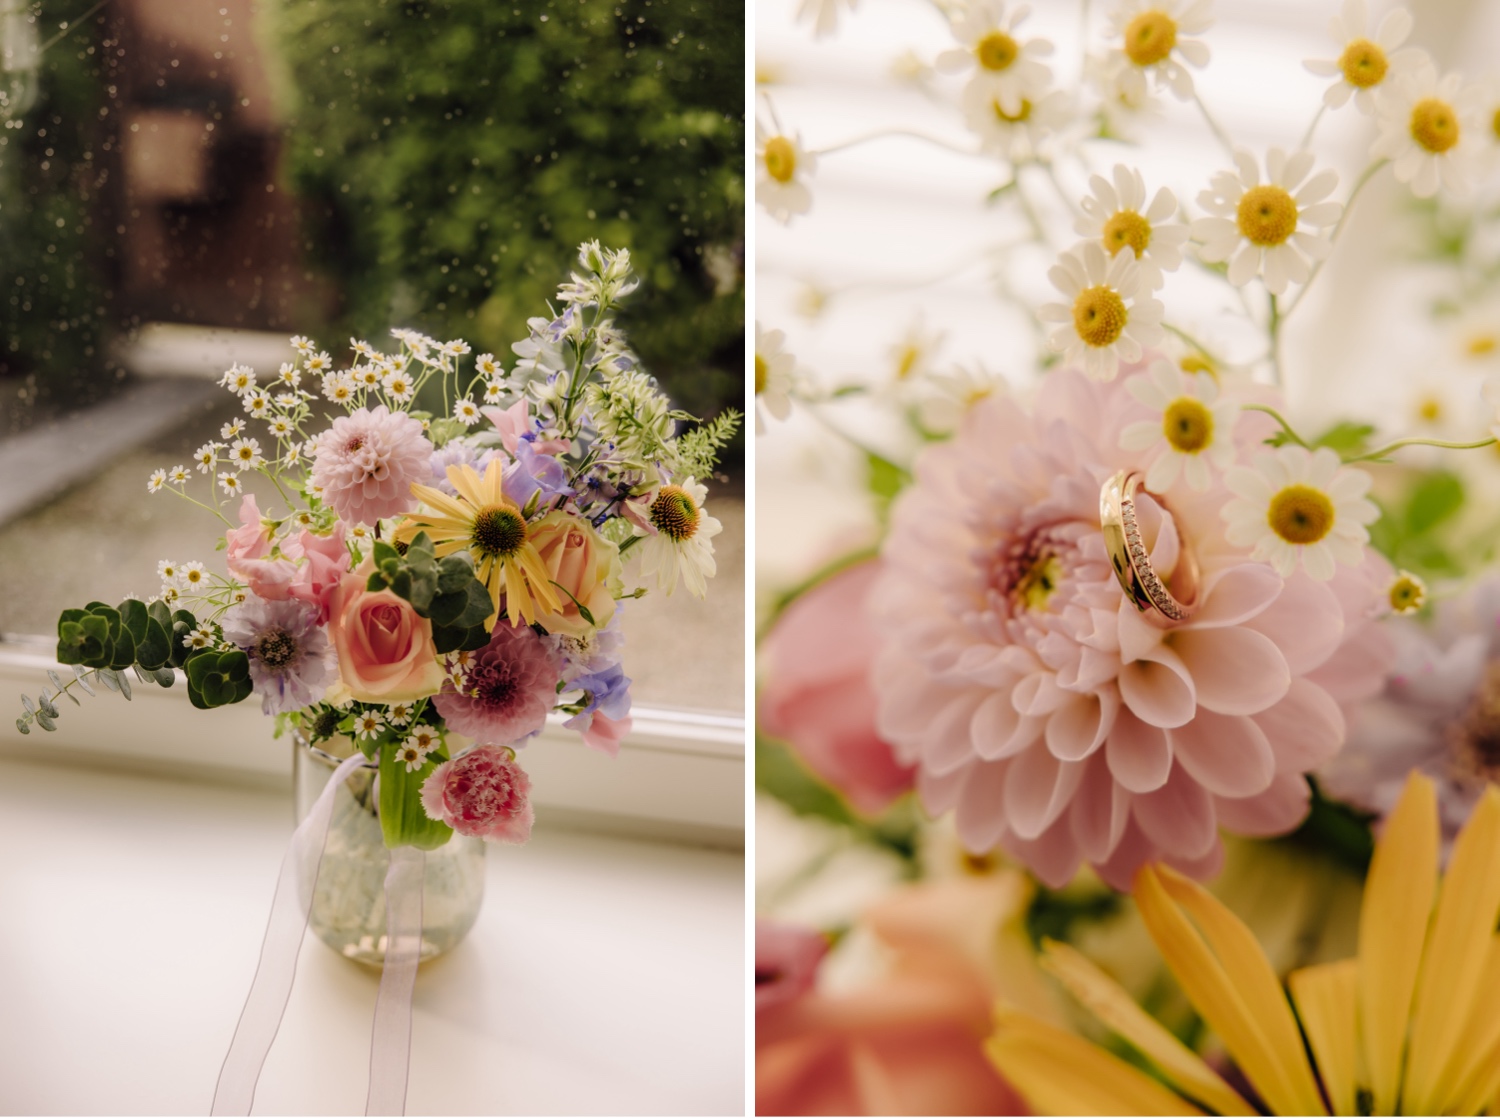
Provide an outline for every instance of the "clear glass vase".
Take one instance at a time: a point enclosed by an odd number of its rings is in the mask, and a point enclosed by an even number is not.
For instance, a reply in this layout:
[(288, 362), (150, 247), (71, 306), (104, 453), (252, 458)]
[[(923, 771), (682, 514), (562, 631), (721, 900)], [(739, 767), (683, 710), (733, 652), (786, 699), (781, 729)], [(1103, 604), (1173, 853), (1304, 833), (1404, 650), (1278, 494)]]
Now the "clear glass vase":
[[(379, 820), (377, 774), (374, 766), (357, 768), (337, 792), (310, 913), (309, 926), (326, 944), (348, 958), (377, 967), (383, 963), (386, 944), (386, 908), (384, 882), (389, 862)], [(475, 923), (484, 896), (484, 843), (481, 839), (456, 835), (445, 845), (425, 854), (421, 959), (433, 958), (455, 946)], [(354, 753), (353, 742), (341, 737), (314, 748), (298, 735), (293, 739), (293, 774), (297, 822), (306, 816), (340, 761)]]

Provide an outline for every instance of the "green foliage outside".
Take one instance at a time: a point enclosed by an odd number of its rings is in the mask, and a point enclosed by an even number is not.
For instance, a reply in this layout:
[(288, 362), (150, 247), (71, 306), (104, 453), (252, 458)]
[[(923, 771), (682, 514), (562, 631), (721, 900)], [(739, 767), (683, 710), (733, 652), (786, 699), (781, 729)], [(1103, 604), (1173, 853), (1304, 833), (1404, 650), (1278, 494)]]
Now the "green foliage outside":
[(586, 238), (629, 250), (643, 283), (622, 323), (644, 361), (683, 408), (707, 415), (743, 398), (743, 5), (702, 0), (577, 0), (545, 4), (455, 0), (286, 0), (278, 11), (276, 33), (290, 77), (287, 167), (292, 185), (309, 205), (309, 262), (330, 272), (348, 299), (340, 332), (375, 338), (393, 324), (410, 325), (441, 338), (459, 336), (510, 361), (509, 344), (526, 335), (525, 319), (545, 304)]

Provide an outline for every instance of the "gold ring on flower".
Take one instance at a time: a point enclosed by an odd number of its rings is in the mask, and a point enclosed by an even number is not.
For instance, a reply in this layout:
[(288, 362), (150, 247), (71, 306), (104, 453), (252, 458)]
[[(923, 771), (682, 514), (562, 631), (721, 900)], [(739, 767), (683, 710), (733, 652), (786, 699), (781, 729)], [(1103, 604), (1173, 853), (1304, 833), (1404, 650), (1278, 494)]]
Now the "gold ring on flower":
[[(1100, 513), (1105, 545), (1115, 573), (1126, 596), (1140, 613), (1154, 612), (1170, 623), (1188, 620), (1196, 608), (1200, 581), (1197, 560), (1179, 532), (1179, 559), (1172, 576), (1177, 590), (1176, 595), (1153, 569), (1141, 536), (1136, 513), (1135, 493), (1142, 488), (1142, 476), (1138, 471), (1124, 470), (1109, 478), (1101, 488)], [(1152, 498), (1167, 512), (1165, 503), (1155, 494)]]

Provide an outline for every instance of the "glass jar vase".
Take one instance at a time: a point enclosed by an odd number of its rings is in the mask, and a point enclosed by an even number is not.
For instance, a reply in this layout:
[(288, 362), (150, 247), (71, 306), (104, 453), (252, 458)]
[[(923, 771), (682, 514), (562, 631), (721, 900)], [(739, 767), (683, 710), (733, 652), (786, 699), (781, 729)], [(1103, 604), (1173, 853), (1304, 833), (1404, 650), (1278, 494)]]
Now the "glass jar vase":
[[(390, 862), (379, 819), (377, 771), (373, 764), (356, 768), (337, 792), (310, 913), (309, 926), (326, 944), (350, 959), (379, 968), (383, 963), (386, 944), (386, 906), (384, 880)], [(455, 946), (475, 923), (483, 899), (485, 843), (480, 839), (455, 834), (447, 844), (425, 854), (421, 959), (433, 958)], [(293, 735), (293, 767), (296, 819), (300, 823), (322, 792), (337, 765), (356, 749), (348, 738), (338, 738), (314, 747), (299, 735)]]

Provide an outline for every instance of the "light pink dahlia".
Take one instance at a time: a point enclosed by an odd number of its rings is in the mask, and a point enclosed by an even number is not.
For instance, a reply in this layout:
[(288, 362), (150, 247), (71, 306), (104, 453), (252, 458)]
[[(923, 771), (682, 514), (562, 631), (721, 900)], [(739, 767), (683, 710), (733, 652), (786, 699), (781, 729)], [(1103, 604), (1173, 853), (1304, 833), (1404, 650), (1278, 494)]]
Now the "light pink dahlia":
[(528, 626), (497, 625), (488, 645), (474, 653), (458, 690), (450, 680), (433, 701), (450, 729), (483, 743), (511, 746), (540, 731), (555, 702), (562, 665), (561, 655)]
[(535, 814), (529, 800), (530, 779), (516, 762), (514, 752), (502, 746), (479, 745), (457, 758), (438, 765), (423, 783), (420, 796), (424, 810), (430, 818), (444, 822), (460, 834), (502, 842), (523, 843), (529, 838)]
[(317, 438), (312, 473), (312, 483), (322, 489), (322, 499), (348, 524), (368, 524), (409, 511), (417, 506), (409, 486), (414, 482), (428, 483), (433, 446), (424, 435), (420, 423), (403, 412), (390, 412), (384, 404), (360, 410), (334, 420), (330, 428)]
[[(1155, 570), (1170, 577), (1186, 537), (1204, 571), (1200, 610), (1187, 622), (1165, 630), (1149, 623), (1126, 601), (1106, 556), (1099, 521), (1100, 484), (1118, 469), (1150, 464), (1118, 444), (1124, 426), (1150, 417), (1119, 382), (1098, 384), (1065, 369), (1050, 373), (1030, 413), (1009, 398), (993, 397), (973, 407), (953, 441), (926, 450), (894, 510), (884, 554), (887, 569), (871, 600), (885, 642), (874, 669), (878, 730), (918, 771), (917, 788), (929, 812), (955, 811), (959, 837), (976, 854), (1001, 846), (1053, 887), (1063, 885), (1086, 860), (1114, 887), (1126, 889), (1140, 864), (1159, 859), (1201, 878), (1214, 872), (1222, 856), (1218, 827), (1249, 836), (1285, 833), (1304, 818), (1310, 793), (1303, 775), (1336, 753), (1346, 733), (1343, 707), (1380, 689), (1390, 645), (1372, 618), (1378, 590), (1388, 580), (1375, 557), (1320, 584), (1299, 571), (1286, 580), (1226, 541), (1219, 510), (1231, 496), (1217, 477), (1203, 493), (1178, 485), (1166, 494), (1172, 518), (1145, 495), (1137, 503)], [(1249, 416), (1235, 430), (1243, 458), (1269, 431)]]

